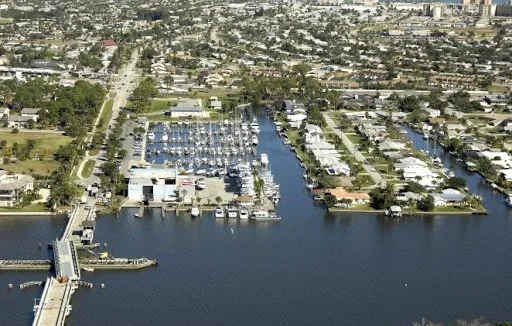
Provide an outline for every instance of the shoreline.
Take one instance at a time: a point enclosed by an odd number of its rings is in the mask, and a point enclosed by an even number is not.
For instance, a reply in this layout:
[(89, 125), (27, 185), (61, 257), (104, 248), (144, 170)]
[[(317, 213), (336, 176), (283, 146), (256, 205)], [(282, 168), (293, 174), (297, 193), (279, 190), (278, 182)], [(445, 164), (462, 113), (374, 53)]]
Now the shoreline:
[(48, 217), (65, 216), (66, 214), (67, 213), (57, 212), (18, 212), (15, 211), (11, 212), (0, 212), (0, 218), (3, 217), (27, 216), (38, 217), (36, 216), (44, 217)]
[[(488, 215), (488, 212), (485, 210), (477, 210), (475, 211), (459, 211), (461, 212), (453, 211), (444, 211), (446, 212), (441, 211), (423, 212), (424, 211), (418, 212), (403, 212), (402, 217), (418, 216), (427, 215)], [(383, 210), (370, 210), (364, 209), (360, 210), (356, 209), (331, 208), (330, 208), (328, 208), (328, 212), (339, 213), (344, 213), (342, 212), (351, 213), (377, 214), (383, 214), (386, 212)]]

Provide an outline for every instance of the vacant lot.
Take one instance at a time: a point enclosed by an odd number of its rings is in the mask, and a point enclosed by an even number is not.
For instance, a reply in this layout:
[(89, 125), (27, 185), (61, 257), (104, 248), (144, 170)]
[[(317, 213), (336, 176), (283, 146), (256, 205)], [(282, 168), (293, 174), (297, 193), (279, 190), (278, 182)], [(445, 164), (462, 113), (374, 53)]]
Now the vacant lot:
[(29, 139), (35, 140), (36, 144), (35, 148), (33, 151), (34, 154), (42, 154), (45, 156), (50, 156), (57, 150), (59, 146), (68, 144), (71, 140), (71, 138), (63, 135), (55, 133), (33, 132), (24, 132), (20, 131), (19, 133), (5, 132), (0, 132), (0, 141), (3, 140), (7, 141), (7, 146), (12, 146), (12, 144), (16, 142), (21, 145), (25, 145)]

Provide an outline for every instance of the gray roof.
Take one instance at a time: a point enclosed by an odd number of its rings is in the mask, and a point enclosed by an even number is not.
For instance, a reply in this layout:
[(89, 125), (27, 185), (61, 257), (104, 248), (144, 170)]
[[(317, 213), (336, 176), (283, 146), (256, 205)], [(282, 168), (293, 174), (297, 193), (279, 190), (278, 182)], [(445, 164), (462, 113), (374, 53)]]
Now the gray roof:
[(202, 112), (202, 108), (200, 107), (182, 106), (178, 106), (170, 108), (169, 112)]
[(8, 119), (8, 121), (15, 122), (28, 122), (29, 120), (33, 120), (33, 117), (29, 116), (11, 115), (10, 115)]
[(28, 184), (33, 182), (34, 180), (35, 179), (27, 175), (18, 175), (18, 179), (14, 180), (8, 179), (5, 181), (0, 182), (0, 190), (5, 191), (11, 191), (19, 189), (24, 187)]
[(38, 114), (41, 109), (37, 108), (25, 108), (21, 110), (21, 114), (24, 115), (22, 114), (34, 115)]

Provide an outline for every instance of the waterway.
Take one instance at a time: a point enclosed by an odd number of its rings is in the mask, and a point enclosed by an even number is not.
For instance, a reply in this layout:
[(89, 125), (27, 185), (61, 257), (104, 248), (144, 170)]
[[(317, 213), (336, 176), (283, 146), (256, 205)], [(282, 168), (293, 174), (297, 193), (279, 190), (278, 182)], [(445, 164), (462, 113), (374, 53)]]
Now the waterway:
[[(236, 325), (319, 325), (323, 324), (350, 325), (409, 325), (423, 317), (440, 323), (483, 316), (490, 320), (510, 320), (512, 284), (512, 218), (500, 195), (491, 191), (476, 174), (469, 175), (455, 164), (454, 171), (467, 179), (470, 190), (483, 196), (485, 205), (491, 214), (484, 216), (441, 216), (391, 221), (373, 214), (340, 213), (330, 214), (313, 203), (302, 178), (303, 172), (291, 151), (282, 144), (268, 119), (262, 114), (259, 118), (261, 129), (259, 151), (268, 153), (275, 179), (281, 184), (282, 199), (277, 212), (283, 219), (278, 223), (258, 224), (216, 220), (209, 216), (193, 219), (185, 214), (178, 217), (169, 214), (162, 220), (159, 210), (147, 211), (142, 219), (133, 218), (134, 210), (124, 210), (118, 215), (103, 215), (98, 218), (96, 240), (107, 243), (106, 250), (120, 257), (149, 257), (159, 260), (158, 267), (137, 271), (107, 271), (83, 272), (83, 279), (97, 284), (104, 283), (106, 288), (79, 289), (72, 298), (73, 310), (67, 323), (71, 325)], [(0, 256), (7, 258), (39, 258), (46, 253), (37, 248), (38, 241), (51, 240), (62, 228), (65, 220), (46, 218), (0, 218)], [(24, 281), (43, 278), (45, 273), (23, 273), (1, 272), (0, 277), (0, 305), (0, 325), (29, 325), (32, 315), (33, 298), (39, 294), (39, 289), (7, 291), (7, 283), (19, 284)], [(429, 145), (418, 135), (410, 134), (417, 147)], [(451, 159), (442, 156), (447, 165)]]

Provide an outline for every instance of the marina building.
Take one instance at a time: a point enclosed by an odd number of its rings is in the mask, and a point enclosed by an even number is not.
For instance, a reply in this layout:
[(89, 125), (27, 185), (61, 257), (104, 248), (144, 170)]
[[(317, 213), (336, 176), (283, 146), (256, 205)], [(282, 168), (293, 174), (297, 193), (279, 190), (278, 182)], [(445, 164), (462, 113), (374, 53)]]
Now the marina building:
[(139, 169), (131, 169), (128, 185), (128, 199), (138, 201), (143, 201), (144, 199), (151, 200), (157, 200), (164, 201), (174, 197), (177, 185), (178, 171), (172, 168), (143, 168)]
[(0, 170), (0, 207), (10, 207), (18, 205), (22, 200), (24, 192), (29, 190), (33, 190), (33, 184), (34, 180), (31, 176), (20, 174), (9, 175), (6, 171)]

